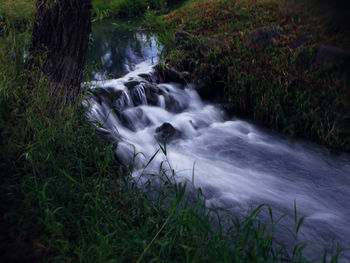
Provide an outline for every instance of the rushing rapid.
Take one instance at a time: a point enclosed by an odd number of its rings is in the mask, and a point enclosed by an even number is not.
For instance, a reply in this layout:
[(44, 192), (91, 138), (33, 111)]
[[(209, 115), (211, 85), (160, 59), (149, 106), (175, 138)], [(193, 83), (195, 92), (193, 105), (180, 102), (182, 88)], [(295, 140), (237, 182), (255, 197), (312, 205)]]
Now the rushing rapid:
[[(251, 208), (263, 203), (270, 204), (277, 215), (293, 214), (293, 206), (296, 201), (298, 213), (307, 217), (299, 237), (329, 248), (334, 240), (343, 246), (350, 247), (350, 156), (346, 154), (337, 154), (306, 141), (292, 141), (246, 121), (227, 116), (220, 106), (201, 101), (194, 84), (166, 83), (154, 68), (156, 61), (154, 48), (146, 43), (143, 48), (146, 58), (136, 60), (128, 73), (122, 77), (114, 79), (94, 82), (90, 93), (87, 97), (86, 104), (89, 108), (89, 117), (95, 124), (99, 133), (116, 144), (116, 154), (119, 160), (126, 165), (135, 164), (134, 176), (145, 178), (145, 174), (157, 171), (161, 162), (167, 158), (176, 174), (176, 180), (191, 180), (194, 172), (194, 185), (201, 188), (209, 203), (221, 206), (237, 214), (246, 215)], [(167, 149), (167, 157), (159, 153), (145, 171), (142, 167), (165, 142)], [(287, 240), (290, 233), (278, 231), (282, 240)], [(292, 224), (287, 219), (286, 224)]]

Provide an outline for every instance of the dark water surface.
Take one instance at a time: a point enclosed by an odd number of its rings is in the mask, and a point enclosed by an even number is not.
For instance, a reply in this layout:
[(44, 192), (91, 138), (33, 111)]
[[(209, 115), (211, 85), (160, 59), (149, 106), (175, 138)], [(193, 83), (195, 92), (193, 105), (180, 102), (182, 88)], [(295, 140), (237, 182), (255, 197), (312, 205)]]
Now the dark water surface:
[[(228, 117), (218, 106), (203, 102), (191, 85), (182, 85), (178, 83), (157, 83), (152, 77), (153, 67), (157, 62), (158, 53), (154, 36), (120, 26), (97, 25), (94, 31), (94, 41), (90, 48), (89, 62), (98, 61), (100, 57), (104, 57), (102, 70), (95, 72), (96, 80), (109, 79), (95, 82), (97, 86), (109, 91), (113, 98), (110, 102), (93, 96), (88, 98), (90, 105), (89, 117), (103, 125), (103, 131), (118, 143), (117, 156), (126, 164), (130, 162), (136, 152), (142, 152), (145, 156), (138, 156), (137, 163), (146, 162), (159, 148), (155, 135), (158, 127), (165, 123), (169, 123), (179, 132), (180, 136), (168, 144), (168, 157), (179, 180), (192, 180), (192, 171), (195, 161), (195, 185), (202, 188), (209, 203), (224, 207), (237, 214), (246, 215), (251, 208), (263, 203), (271, 204), (276, 217), (283, 214), (293, 214), (293, 206), (296, 201), (298, 214), (308, 216), (300, 234), (301, 240), (310, 241), (320, 246), (315, 246), (306, 253), (310, 258), (322, 256), (319, 247), (330, 247), (338, 242), (344, 247), (350, 247), (350, 155), (343, 153), (336, 153), (309, 142), (300, 140), (292, 141), (244, 120)], [(157, 171), (165, 156), (158, 155), (148, 168), (148, 172)], [(292, 235), (281, 229), (277, 231), (277, 239), (289, 243)], [(292, 218), (282, 222), (293, 230), (294, 224)], [(145, 171), (141, 169), (134, 172), (135, 178)], [(349, 262), (350, 257), (348, 253), (341, 262)], [(137, 83), (132, 87), (126, 87), (132, 82)]]
[(158, 52), (156, 39), (152, 34), (142, 31), (137, 28), (139, 22), (124, 20), (126, 21), (119, 21), (107, 20), (99, 23), (95, 23), (93, 27), (92, 38), (89, 48), (89, 52), (87, 60), (87, 65), (98, 67), (94, 71), (94, 78), (100, 80), (118, 78), (135, 69), (136, 65), (146, 60), (150, 64), (158, 62)]

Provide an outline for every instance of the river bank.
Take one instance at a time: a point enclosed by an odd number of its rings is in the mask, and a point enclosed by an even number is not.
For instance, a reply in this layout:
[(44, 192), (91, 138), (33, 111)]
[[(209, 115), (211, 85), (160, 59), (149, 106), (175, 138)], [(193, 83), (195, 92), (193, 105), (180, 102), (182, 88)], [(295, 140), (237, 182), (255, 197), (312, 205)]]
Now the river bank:
[(182, 72), (191, 73), (191, 78), (202, 82), (204, 98), (213, 99), (224, 104), (230, 112), (249, 118), (272, 129), (294, 137), (303, 137), (342, 151), (350, 151), (350, 122), (349, 61), (350, 53), (349, 24), (346, 18), (346, 10), (342, 12), (331, 6), (305, 1), (297, 3), (293, 1), (267, 1), (263, 0), (255, 1), (246, 0), (238, 1), (194, 1), (184, 7), (164, 16), (157, 26), (168, 34), (165, 44), (164, 63)]

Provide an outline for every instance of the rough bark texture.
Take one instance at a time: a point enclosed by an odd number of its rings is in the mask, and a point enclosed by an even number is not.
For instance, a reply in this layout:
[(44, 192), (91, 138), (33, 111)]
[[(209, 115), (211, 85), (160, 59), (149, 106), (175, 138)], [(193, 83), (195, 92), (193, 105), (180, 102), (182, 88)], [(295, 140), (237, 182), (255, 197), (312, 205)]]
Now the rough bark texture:
[[(34, 23), (32, 38), (32, 47), (30, 51), (33, 58), (37, 58), (41, 57), (45, 54), (43, 63), (41, 65), (41, 70), (48, 78), (50, 82), (51, 96), (57, 97), (60, 103), (72, 105), (76, 104), (79, 95), (85, 61), (88, 48), (89, 38), (91, 30), (91, 0), (61, 0), (57, 1), (49, 0), (37, 0), (37, 11)], [(39, 59), (33, 64), (38, 67)]]

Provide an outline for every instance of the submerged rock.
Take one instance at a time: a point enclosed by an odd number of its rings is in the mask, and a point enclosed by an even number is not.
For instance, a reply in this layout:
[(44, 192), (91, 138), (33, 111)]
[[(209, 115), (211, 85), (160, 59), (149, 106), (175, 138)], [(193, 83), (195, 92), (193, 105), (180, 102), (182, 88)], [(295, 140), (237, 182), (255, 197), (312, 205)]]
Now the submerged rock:
[(170, 123), (163, 123), (162, 125), (157, 128), (156, 128), (155, 132), (156, 132), (155, 136), (156, 140), (162, 143), (169, 142), (182, 137), (182, 133), (178, 130), (173, 127)]
[(137, 131), (137, 130), (146, 126), (150, 124), (149, 120), (146, 116), (141, 108), (132, 108), (125, 110), (121, 113), (121, 117), (120, 118), (124, 126), (133, 131)]
[(182, 111), (188, 107), (189, 105), (187, 101), (183, 100), (178, 100), (174, 95), (168, 94), (164, 94), (165, 106), (165, 108), (169, 111), (174, 113), (178, 113)]
[(124, 91), (120, 90), (119, 89), (119, 94), (117, 99), (115, 101), (114, 106), (113, 108), (118, 112), (122, 111), (122, 110), (128, 106), (129, 106), (130, 103), (127, 95)]

